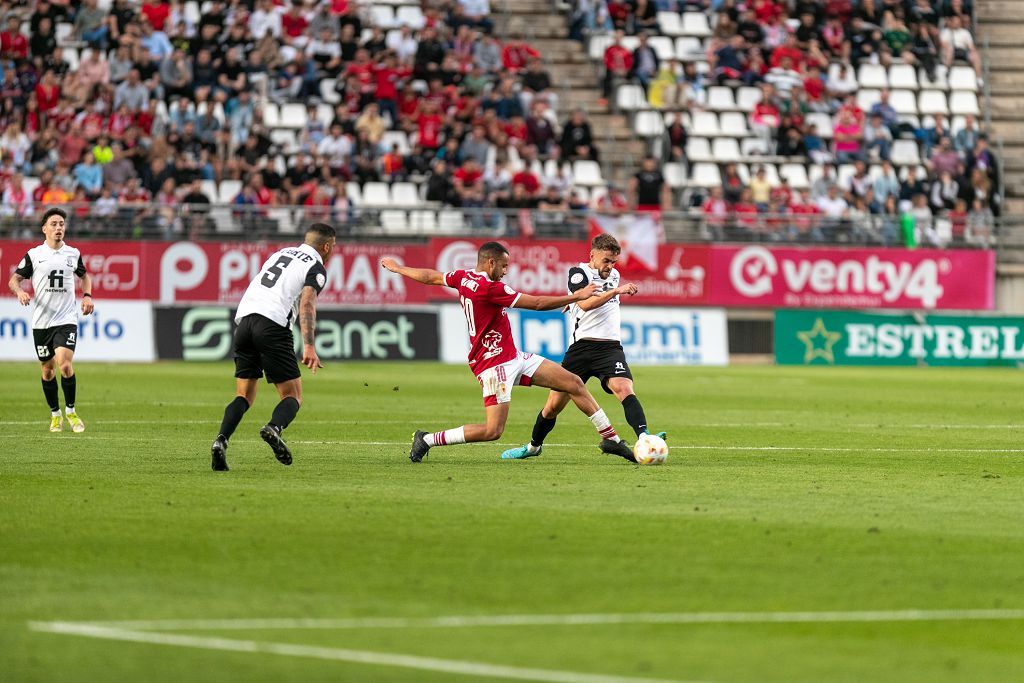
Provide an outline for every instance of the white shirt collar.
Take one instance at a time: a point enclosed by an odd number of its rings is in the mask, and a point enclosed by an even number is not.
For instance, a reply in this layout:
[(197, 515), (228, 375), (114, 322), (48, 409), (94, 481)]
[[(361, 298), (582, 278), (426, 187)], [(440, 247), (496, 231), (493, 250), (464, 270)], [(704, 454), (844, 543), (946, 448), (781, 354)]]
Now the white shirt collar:
[(304, 251), (309, 254), (313, 256), (323, 265), (323, 260), (320, 254), (316, 249), (311, 246), (304, 243), (299, 245), (298, 249)]

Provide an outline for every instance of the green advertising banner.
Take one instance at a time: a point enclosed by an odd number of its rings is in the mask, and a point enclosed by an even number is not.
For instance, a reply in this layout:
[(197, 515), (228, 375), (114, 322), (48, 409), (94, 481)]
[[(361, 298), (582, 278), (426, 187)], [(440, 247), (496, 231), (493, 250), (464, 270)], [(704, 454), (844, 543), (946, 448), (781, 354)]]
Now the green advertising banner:
[(777, 310), (775, 317), (775, 351), (777, 364), (791, 365), (1000, 366), (1024, 366), (1024, 317), (882, 314), (839, 311)]

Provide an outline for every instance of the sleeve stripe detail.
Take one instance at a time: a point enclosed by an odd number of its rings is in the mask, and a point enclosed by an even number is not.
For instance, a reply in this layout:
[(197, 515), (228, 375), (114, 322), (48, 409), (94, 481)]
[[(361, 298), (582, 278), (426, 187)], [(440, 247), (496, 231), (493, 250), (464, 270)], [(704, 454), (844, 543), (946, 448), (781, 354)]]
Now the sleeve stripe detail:
[(522, 293), (517, 293), (515, 298), (511, 304), (510, 303), (509, 307), (514, 308), (516, 304), (522, 295)]

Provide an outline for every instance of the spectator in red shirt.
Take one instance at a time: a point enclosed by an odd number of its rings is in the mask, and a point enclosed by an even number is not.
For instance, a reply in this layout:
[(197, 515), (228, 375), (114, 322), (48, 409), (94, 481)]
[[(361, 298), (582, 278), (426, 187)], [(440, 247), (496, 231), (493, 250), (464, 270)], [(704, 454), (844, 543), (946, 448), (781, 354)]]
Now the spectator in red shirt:
[(465, 200), (476, 197), (482, 193), (484, 189), (483, 178), (483, 171), (478, 161), (473, 157), (468, 157), (462, 164), (452, 175), (453, 184), (457, 195), (461, 200)]
[(164, 27), (170, 14), (170, 5), (166, 2), (158, 0), (150, 0), (141, 6), (141, 12), (148, 20), (154, 31), (165, 31)]
[(505, 69), (511, 73), (517, 73), (526, 67), (531, 59), (541, 57), (540, 53), (533, 47), (521, 39), (521, 36), (514, 35), (510, 41), (506, 42), (502, 50), (502, 62)]
[(802, 71), (804, 62), (804, 53), (800, 50), (795, 34), (789, 34), (783, 45), (775, 49), (772, 53), (769, 66), (774, 67), (780, 66), (784, 57), (790, 57), (792, 68), (797, 71)]
[(424, 103), (423, 111), (418, 117), (417, 122), (418, 128), (419, 144), (426, 150), (434, 151), (440, 146), (443, 121), (442, 117), (438, 113), (436, 104), (428, 101)]
[(304, 7), (301, 0), (293, 0), (292, 4), (285, 13), (281, 16), (282, 32), (281, 38), (283, 43), (302, 50), (310, 39), (305, 30), (309, 27), (309, 23), (304, 14)]
[(52, 70), (47, 70), (38, 85), (36, 85), (35, 92), (39, 110), (42, 114), (46, 114), (57, 107), (59, 103), (61, 94), (61, 88), (60, 84)]
[(523, 187), (527, 195), (534, 198), (540, 190), (540, 182), (536, 175), (530, 171), (529, 167), (524, 164), (524, 167), (512, 176), (512, 183), (513, 187), (519, 185)]
[(712, 187), (710, 196), (704, 202), (701, 208), (704, 219), (704, 224), (713, 239), (720, 240), (725, 238), (724, 231), (730, 211), (728, 203), (725, 199), (721, 187)]
[(375, 85), (375, 97), (383, 114), (387, 114), (390, 118), (393, 126), (397, 124), (399, 119), (398, 98), (398, 84), (411, 76), (411, 70), (399, 66), (397, 60), (393, 53), (388, 53), (381, 63), (373, 66), (372, 73)]
[(8, 17), (6, 30), (0, 33), (0, 56), (6, 59), (17, 60), (27, 59), (28, 55), (28, 41), (25, 35), (20, 32), (20, 23), (17, 16), (13, 15)]
[(598, 104), (606, 105), (611, 94), (614, 78), (626, 79), (632, 70), (634, 61), (633, 54), (621, 44), (623, 35), (622, 31), (616, 31), (613, 44), (606, 49), (604, 55), (605, 74), (602, 85), (602, 98)]
[(752, 194), (750, 188), (744, 188), (741, 193), (739, 201), (733, 207), (737, 228), (743, 231), (756, 232), (759, 223), (757, 206), (752, 202)]

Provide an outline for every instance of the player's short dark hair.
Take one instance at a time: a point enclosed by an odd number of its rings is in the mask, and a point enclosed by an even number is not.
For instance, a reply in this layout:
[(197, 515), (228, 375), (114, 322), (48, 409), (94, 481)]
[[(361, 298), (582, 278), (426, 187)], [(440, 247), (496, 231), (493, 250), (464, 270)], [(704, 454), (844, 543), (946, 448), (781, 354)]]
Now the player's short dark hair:
[(49, 219), (51, 217), (55, 215), (60, 217), (66, 221), (68, 215), (66, 211), (58, 207), (51, 207), (44, 212), (41, 218), (40, 227), (45, 226)]
[(616, 238), (608, 234), (604, 233), (594, 237), (591, 242), (591, 249), (598, 251), (608, 251), (617, 256), (622, 250)]
[(509, 253), (507, 248), (503, 245), (497, 242), (492, 241), (484, 244), (478, 249), (478, 262), (482, 262), (491, 259), (495, 259), (499, 258), (503, 255)]
[(313, 223), (307, 229), (305, 235), (305, 242), (312, 246), (319, 247), (331, 240), (336, 238), (336, 231), (334, 227), (325, 223)]

